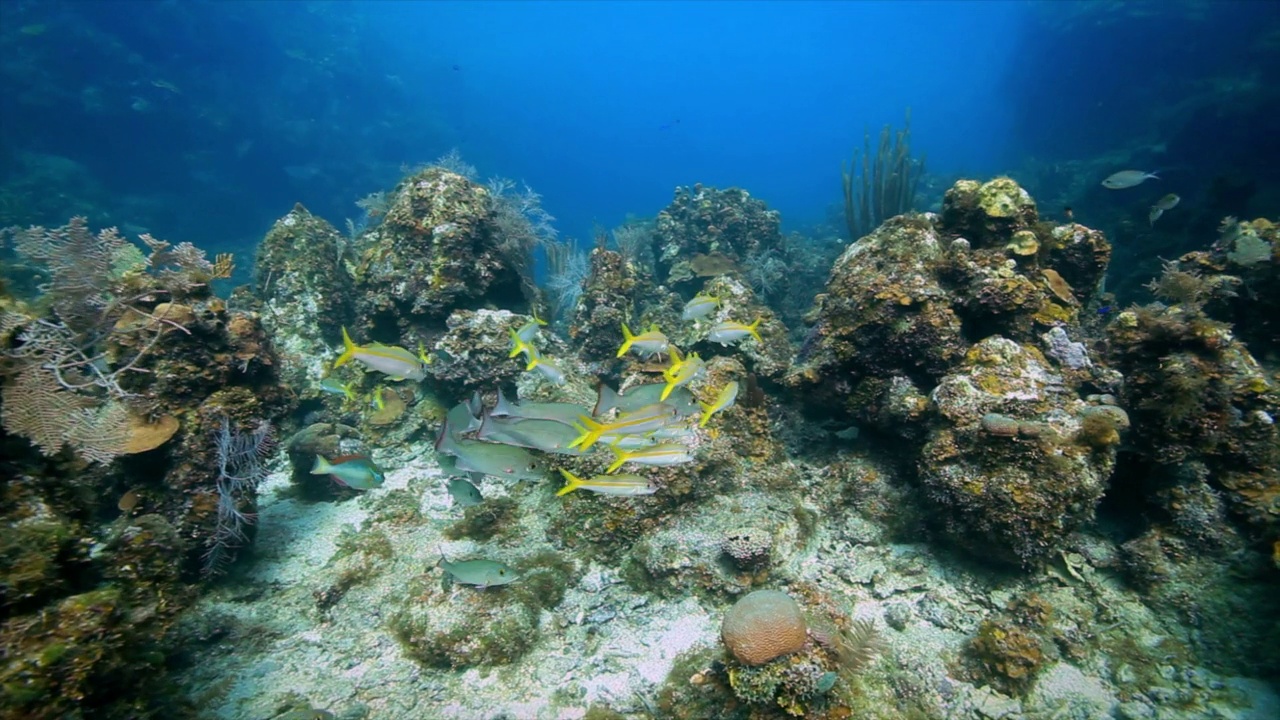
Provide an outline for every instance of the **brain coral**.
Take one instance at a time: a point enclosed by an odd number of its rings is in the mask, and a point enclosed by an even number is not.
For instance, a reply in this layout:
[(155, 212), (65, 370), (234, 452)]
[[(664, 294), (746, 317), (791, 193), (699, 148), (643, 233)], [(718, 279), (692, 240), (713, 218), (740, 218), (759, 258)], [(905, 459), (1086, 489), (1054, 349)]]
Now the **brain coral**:
[(737, 660), (746, 665), (760, 665), (774, 659), (801, 650), (806, 641), (806, 624), (797, 603), (785, 593), (771, 590), (761, 590), (750, 593), (734, 604), (723, 620), (721, 631), (724, 643)]

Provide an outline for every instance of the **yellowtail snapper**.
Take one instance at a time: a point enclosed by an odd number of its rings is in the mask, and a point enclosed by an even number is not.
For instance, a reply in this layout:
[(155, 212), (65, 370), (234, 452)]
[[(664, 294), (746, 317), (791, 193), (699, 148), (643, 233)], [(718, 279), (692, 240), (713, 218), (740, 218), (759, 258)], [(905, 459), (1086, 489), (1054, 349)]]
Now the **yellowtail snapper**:
[(705, 427), (712, 414), (731, 408), (735, 402), (740, 387), (736, 381), (730, 381), (721, 389), (712, 403), (699, 403), (703, 410), (698, 427)]
[(362, 346), (355, 345), (344, 326), (343, 331), (344, 352), (336, 359), (333, 367), (338, 368), (354, 359), (373, 370), (384, 373), (393, 380), (409, 380), (420, 381), (426, 377), (426, 367), (430, 362), (423, 351), (416, 355), (403, 348), (375, 343)]
[(621, 358), (630, 350), (634, 349), (638, 355), (644, 358), (666, 353), (670, 347), (670, 341), (658, 328), (656, 324), (651, 325), (648, 330), (638, 335), (633, 334), (625, 322), (621, 324), (624, 337), (624, 341), (617, 352), (616, 357)]
[(711, 342), (715, 342), (724, 345), (731, 345), (749, 336), (753, 337), (758, 341), (763, 342), (757, 330), (762, 318), (758, 318), (749, 325), (733, 321), (725, 321), (718, 323), (711, 328), (706, 339)]
[(612, 473), (624, 464), (629, 462), (649, 466), (672, 466), (692, 462), (694, 458), (689, 448), (683, 445), (671, 443), (665, 443), (632, 450), (624, 450), (615, 446), (609, 446), (616, 459), (607, 469), (605, 473)]
[(658, 489), (652, 482), (645, 478), (634, 474), (602, 475), (596, 476), (586, 480), (580, 478), (567, 470), (560, 470), (566, 481), (566, 485), (556, 492), (556, 496), (562, 496), (579, 489), (584, 489), (599, 494), (619, 496), (638, 496), (654, 494)]
[(682, 320), (687, 321), (701, 319), (716, 309), (720, 304), (721, 298), (700, 293), (691, 300), (684, 306), (682, 314)]

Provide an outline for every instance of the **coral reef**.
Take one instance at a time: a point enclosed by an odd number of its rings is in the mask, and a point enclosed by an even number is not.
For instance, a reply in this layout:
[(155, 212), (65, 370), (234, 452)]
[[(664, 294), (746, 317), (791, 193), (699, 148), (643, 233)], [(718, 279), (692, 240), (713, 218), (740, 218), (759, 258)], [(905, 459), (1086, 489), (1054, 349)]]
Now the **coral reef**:
[(490, 302), (509, 307), (526, 303), (520, 271), (513, 259), (503, 252), (489, 191), (460, 175), (438, 167), (430, 167), (403, 179), (390, 197), (381, 224), (352, 243), (348, 265), (356, 287), (356, 312), (362, 330), (372, 337), (391, 343), (426, 339), (452, 311)]
[(672, 203), (658, 214), (655, 233), (658, 279), (666, 285), (677, 286), (699, 276), (711, 276), (727, 270), (738, 270), (781, 244), (780, 217), (776, 211), (768, 210), (764, 203), (738, 188), (720, 190), (699, 185), (677, 188)]

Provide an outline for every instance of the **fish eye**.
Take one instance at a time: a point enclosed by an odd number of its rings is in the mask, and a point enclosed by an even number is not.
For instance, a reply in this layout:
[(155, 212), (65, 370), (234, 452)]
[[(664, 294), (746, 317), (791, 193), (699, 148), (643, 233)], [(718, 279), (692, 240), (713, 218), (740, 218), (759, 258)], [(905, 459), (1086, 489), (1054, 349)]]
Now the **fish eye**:
[(501, 576), (505, 575), (505, 570), (499, 570), (499, 575)]

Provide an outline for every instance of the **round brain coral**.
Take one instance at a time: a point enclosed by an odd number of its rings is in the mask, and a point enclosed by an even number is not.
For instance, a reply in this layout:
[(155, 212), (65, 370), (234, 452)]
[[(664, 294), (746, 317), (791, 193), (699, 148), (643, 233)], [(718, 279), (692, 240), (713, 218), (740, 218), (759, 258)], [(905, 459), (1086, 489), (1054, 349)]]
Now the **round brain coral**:
[(805, 622), (798, 605), (788, 594), (771, 590), (760, 590), (748, 594), (733, 605), (723, 620), (721, 631), (723, 642), (737, 660), (746, 665), (761, 665), (776, 658), (801, 650), (807, 639)]

